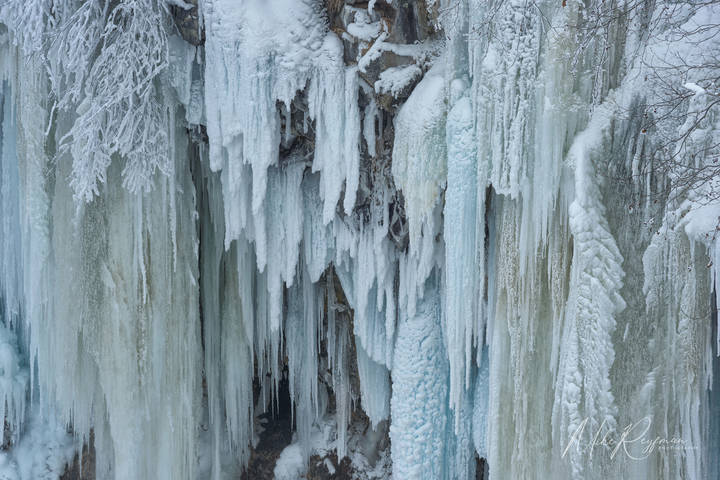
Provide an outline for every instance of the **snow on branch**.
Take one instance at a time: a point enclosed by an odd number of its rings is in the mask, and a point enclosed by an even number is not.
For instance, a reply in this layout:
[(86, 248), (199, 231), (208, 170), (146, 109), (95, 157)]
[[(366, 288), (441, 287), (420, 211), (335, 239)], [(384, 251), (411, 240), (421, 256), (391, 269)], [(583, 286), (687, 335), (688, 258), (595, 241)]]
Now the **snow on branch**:
[(55, 103), (53, 110), (67, 113), (74, 117), (72, 125), (59, 140), (59, 153), (71, 152), (73, 165), (70, 182), (77, 200), (91, 201), (99, 191), (99, 184), (105, 182), (106, 171), (115, 154), (124, 160), (123, 183), (131, 191), (149, 190), (155, 170), (168, 173), (168, 119), (155, 79), (168, 66), (168, 46), (166, 26), (167, 3), (156, 0), (136, 0), (83, 2), (72, 0), (50, 5), (46, 0), (34, 0), (25, 6), (13, 0), (0, 11), (0, 20), (8, 25), (26, 54), (40, 55), (45, 62)]

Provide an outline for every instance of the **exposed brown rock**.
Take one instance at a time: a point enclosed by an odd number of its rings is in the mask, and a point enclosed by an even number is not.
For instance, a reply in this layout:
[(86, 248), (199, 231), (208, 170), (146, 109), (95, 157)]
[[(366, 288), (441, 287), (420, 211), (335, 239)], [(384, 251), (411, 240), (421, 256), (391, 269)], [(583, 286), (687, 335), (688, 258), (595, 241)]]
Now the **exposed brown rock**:
[(263, 426), (263, 430), (259, 435), (260, 439), (256, 447), (252, 449), (247, 467), (241, 476), (241, 480), (274, 479), (274, 469), (277, 461), (285, 447), (292, 442), (292, 429), (290, 411), (290, 401), (287, 380), (280, 381), (278, 397), (279, 407), (275, 416), (269, 413), (262, 416), (266, 420)]
[(198, 5), (198, 0), (184, 0), (185, 3), (192, 5), (192, 8), (186, 9), (176, 6), (171, 6), (170, 9), (176, 25), (182, 38), (192, 45), (198, 46), (204, 44), (205, 40), (205, 35), (204, 30), (200, 24), (199, 20)]
[[(332, 452), (324, 458), (314, 454), (310, 459), (306, 476), (307, 480), (352, 480), (356, 478), (350, 461), (346, 456), (342, 461), (338, 462), (336, 453)], [(330, 468), (327, 467), (329, 463)]]
[(89, 442), (83, 445), (82, 452), (82, 460), (80, 460), (80, 456), (76, 453), (71, 464), (66, 466), (66, 470), (60, 478), (60, 480), (95, 480), (96, 476), (94, 437), (94, 433), (91, 429)]

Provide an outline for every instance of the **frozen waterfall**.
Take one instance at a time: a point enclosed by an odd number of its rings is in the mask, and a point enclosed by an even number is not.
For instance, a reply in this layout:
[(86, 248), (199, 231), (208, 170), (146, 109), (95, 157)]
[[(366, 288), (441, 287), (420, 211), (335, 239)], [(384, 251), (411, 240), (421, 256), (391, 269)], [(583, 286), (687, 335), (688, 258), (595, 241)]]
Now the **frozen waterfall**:
[(370, 0), (6, 0), (0, 3), (0, 410), (5, 424), (0, 450), (0, 480), (74, 479), (159, 480), (283, 479), (398, 480), (605, 479), (720, 480), (720, 329), (716, 305), (720, 269), (720, 1), (624, 0)]

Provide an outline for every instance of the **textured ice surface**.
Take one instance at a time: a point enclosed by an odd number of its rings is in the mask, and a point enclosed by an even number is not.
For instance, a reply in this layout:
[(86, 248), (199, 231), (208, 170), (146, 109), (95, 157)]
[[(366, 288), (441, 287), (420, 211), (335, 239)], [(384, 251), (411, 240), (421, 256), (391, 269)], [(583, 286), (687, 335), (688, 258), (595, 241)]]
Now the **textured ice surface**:
[(405, 195), (410, 237), (410, 242), (413, 249), (420, 240), (421, 223), (430, 215), (446, 182), (447, 160), (445, 137), (446, 110), (445, 103), (445, 84), (441, 69), (435, 69), (428, 72), (405, 103), (398, 114), (395, 127), (396, 133), (393, 155), (392, 171), (395, 182)]
[(445, 433), (448, 420), (447, 412), (448, 378), (449, 367), (443, 342), (440, 322), (441, 316), (437, 281), (430, 281), (422, 299), (419, 303), (413, 316), (403, 316), (399, 322), (392, 376), (393, 386), (391, 404), (392, 421), (390, 428), (392, 447), (393, 475), (399, 478), (444, 478), (444, 469), (450, 452), (446, 451)]

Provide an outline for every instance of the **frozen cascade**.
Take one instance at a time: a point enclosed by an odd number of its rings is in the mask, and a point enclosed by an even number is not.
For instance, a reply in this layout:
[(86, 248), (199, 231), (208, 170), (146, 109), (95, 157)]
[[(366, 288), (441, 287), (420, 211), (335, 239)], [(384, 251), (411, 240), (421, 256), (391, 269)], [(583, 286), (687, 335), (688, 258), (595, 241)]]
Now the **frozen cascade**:
[[(8, 1), (0, 5), (0, 403), (5, 425), (0, 462), (0, 479), (57, 478), (87, 468), (102, 479), (289, 478), (430, 479), (637, 478), (700, 480), (716, 478), (719, 438), (717, 289), (720, 263), (717, 151), (720, 135), (717, 85), (720, 9), (715, 2), (601, 2), (430, 0), (418, 1), (224, 0)], [(618, 451), (591, 443), (595, 434), (617, 438), (626, 425), (647, 429), (645, 438), (674, 441), (674, 448), (631, 446)]]
[(479, 457), (483, 458), (487, 458), (487, 421), (489, 393), (489, 369), (487, 355), (487, 348), (483, 348), (483, 356), (480, 369), (477, 374), (473, 396), (472, 430), (473, 436), (473, 445)]
[[(91, 381), (84, 369), (97, 370), (98, 379), (95, 389), (77, 386), (92, 395), (101, 395), (106, 406), (107, 434), (111, 435), (115, 477), (121, 478), (184, 478), (193, 471), (194, 429), (200, 403), (199, 394), (200, 337), (198, 316), (198, 280), (193, 188), (188, 171), (178, 168), (180, 181), (163, 188), (159, 185), (151, 192), (157, 199), (132, 196), (119, 186), (115, 191), (109, 190), (105, 202), (96, 202), (84, 212), (79, 239), (72, 222), (61, 228), (56, 225), (53, 240), (54, 249), (67, 261), (57, 266), (55, 276), (68, 279), (74, 270), (86, 271), (89, 284), (67, 285), (73, 289), (58, 298), (54, 311), (58, 318), (70, 318), (76, 310), (74, 298), (87, 298), (89, 303), (78, 312), (77, 339), (73, 342), (66, 329), (59, 325), (56, 337), (80, 352), (79, 365), (67, 365), (79, 373), (61, 373), (44, 380), (50, 382), (69, 375), (81, 381)], [(53, 204), (54, 214), (61, 214), (59, 209), (74, 209), (71, 193), (58, 182)], [(151, 204), (168, 205), (169, 188), (179, 188), (187, 194), (178, 196), (182, 200), (175, 213), (166, 208), (153, 208)], [(161, 245), (171, 245), (169, 218), (176, 215), (178, 256), (175, 260), (171, 249), (163, 249)], [(72, 412), (74, 395), (59, 387), (46, 389), (56, 393), (67, 412)], [(99, 408), (97, 398), (86, 399), (88, 409)], [(73, 247), (77, 240), (85, 248), (75, 252), (62, 251)], [(178, 156), (178, 165), (189, 170), (185, 156)], [(105, 320), (99, 325), (89, 321), (96, 315)], [(184, 462), (173, 462), (171, 457), (179, 453)], [(133, 216), (132, 229), (127, 228), (127, 216)], [(112, 221), (105, 225), (100, 220), (107, 215)], [(151, 422), (152, 428), (144, 428), (144, 422)]]
[[(652, 351), (653, 355), (661, 359), (648, 377), (643, 389), (643, 395), (655, 395), (659, 400), (655, 406), (656, 416), (661, 411), (671, 410), (666, 402), (678, 402), (680, 406), (670, 415), (666, 414), (664, 423), (654, 427), (660, 435), (679, 438), (686, 444), (704, 444), (702, 426), (710, 418), (709, 405), (703, 401), (712, 382), (713, 374), (711, 367), (713, 349), (709, 344), (712, 329), (710, 323), (697, 321), (707, 316), (708, 305), (701, 300), (710, 296), (706, 262), (698, 258), (699, 246), (693, 245), (698, 239), (687, 235), (685, 231), (694, 218), (689, 205), (668, 216), (659, 234), (654, 236), (643, 257), (645, 280), (643, 287), (646, 298), (646, 308), (648, 315), (664, 319), (658, 326), (657, 341), (671, 350), (669, 354)], [(670, 458), (659, 464), (651, 465), (649, 471), (660, 475), (664, 473), (679, 478), (702, 478), (709, 469), (708, 460), (699, 452), (694, 450), (687, 453), (683, 462)], [(668, 379), (658, 383), (658, 377)], [(652, 345), (653, 350), (661, 347)]]
[(19, 318), (22, 302), (20, 285), (22, 276), (20, 256), (22, 251), (22, 244), (19, 231), (15, 227), (20, 224), (20, 207), (19, 174), (17, 161), (16, 130), (17, 129), (12, 94), (9, 83), (3, 78), (0, 98), (2, 107), (2, 128), (0, 136), (0, 167), (2, 174), (0, 188), (0, 200), (2, 207), (3, 217), (0, 227), (2, 234), (2, 246), (0, 264), (0, 288), (2, 292), (4, 325), (16, 325)]
[(327, 318), (328, 340), (328, 360), (333, 373), (333, 389), (336, 395), (336, 424), (337, 432), (336, 447), (338, 458), (345, 458), (347, 451), (347, 428), (349, 421), (351, 402), (351, 396), (350, 379), (348, 374), (349, 342), (350, 334), (347, 319), (347, 310), (337, 300), (334, 281), (331, 276), (327, 289), (327, 303), (328, 313)]
[[(203, 3), (203, 12), (207, 26), (206, 69), (214, 73), (207, 76), (205, 93), (210, 149), (210, 163), (213, 170), (230, 169), (228, 181), (225, 185), (229, 229), (226, 234), (226, 244), (247, 226), (238, 217), (245, 218), (246, 213), (239, 209), (251, 209), (253, 216), (257, 215), (265, 196), (268, 178), (267, 169), (278, 161), (280, 133), (276, 102), (282, 102), (288, 112), (295, 94), (309, 83), (309, 107), (306, 114), (315, 121), (316, 146), (312, 170), (325, 172), (321, 181), (321, 193), (324, 199), (323, 220), (326, 224), (332, 219), (345, 179), (347, 181), (344, 204), (347, 212), (352, 211), (354, 194), (358, 184), (360, 120), (357, 104), (357, 81), (354, 69), (345, 70), (342, 61), (342, 46), (334, 35), (326, 31), (326, 26), (310, 1), (275, 1), (268, 5), (272, 12), (266, 12), (261, 1), (251, 1), (241, 7), (235, 1), (215, 0)], [(255, 239), (259, 253), (258, 264), (261, 271), (265, 264), (265, 239), (260, 231)], [(252, 184), (251, 204), (237, 199)], [(252, 165), (252, 180), (242, 174), (242, 164)], [(276, 24), (267, 24), (267, 19), (272, 19)]]
[[(448, 115), (447, 128), (448, 166), (444, 213), (444, 236), (446, 244), (446, 300), (445, 327), (449, 356), (451, 372), (451, 403), (454, 409), (460, 408), (459, 401), (462, 397), (462, 391), (469, 388), (473, 357), (473, 349), (483, 342), (485, 313), (483, 309), (484, 279), (484, 242), (484, 189), (486, 173), (484, 165), (477, 165), (472, 125), (472, 106), (469, 98), (465, 95), (458, 99)], [(462, 95), (463, 86), (460, 80), (452, 86), (459, 91), (454, 95)]]
[(21, 246), (20, 233), (17, 228), (19, 221), (19, 173), (16, 159), (17, 151), (15, 135), (16, 126), (12, 92), (7, 82), (3, 81), (0, 98), (2, 102), (2, 129), (0, 133), (0, 203), (3, 215), (0, 225), (0, 256), (0, 347), (0, 410), (14, 442), (18, 441), (23, 430), (26, 419), (26, 392), (29, 380), (29, 369), (21, 363), (22, 359), (18, 350), (17, 332), (22, 333), (20, 329), (21, 310), (23, 302), (21, 296), (21, 285), (22, 273), (20, 259)]
[(388, 418), (390, 413), (390, 407), (389, 403), (391, 388), (390, 373), (385, 366), (376, 362), (369, 357), (362, 346), (357, 346), (357, 366), (361, 391), (361, 399), (364, 411), (368, 416), (374, 429), (379, 423), (379, 422)]
[(393, 421), (390, 428), (390, 436), (393, 446), (393, 475), (402, 478), (444, 478), (445, 461), (449, 453), (445, 451), (445, 434), (447, 418), (448, 375), (449, 367), (443, 345), (437, 279), (428, 280), (428, 285), (414, 315), (401, 318), (398, 327), (398, 335), (392, 375), (393, 385), (391, 407)]
[(437, 69), (428, 72), (399, 112), (396, 123), (397, 136), (393, 148), (393, 158), (392, 171), (395, 182), (404, 193), (406, 200), (411, 249), (415, 250), (420, 240), (422, 223), (430, 216), (444, 186), (447, 173), (447, 159), (445, 136), (446, 110), (445, 103), (445, 84), (442, 72)]
[[(301, 446), (305, 449), (309, 448), (310, 432), (314, 420), (318, 418), (320, 411), (320, 402), (318, 388), (318, 353), (318, 314), (322, 306), (322, 299), (315, 284), (304, 278), (302, 282), (298, 282), (288, 293), (288, 308), (286, 320), (286, 341), (285, 346), (288, 359), (288, 378), (291, 402), (295, 402), (294, 414), (297, 432)], [(336, 353), (341, 363), (344, 359), (346, 346), (341, 343)], [(343, 429), (345, 425), (339, 425), (339, 430)], [(342, 342), (344, 336), (337, 336)], [(303, 275), (307, 275), (303, 268)], [(306, 456), (310, 452), (304, 452)]]
[[(603, 136), (610, 115), (606, 106), (601, 104), (596, 110), (587, 128), (576, 137), (568, 155), (575, 164), (575, 186), (576, 198), (569, 208), (569, 222), (574, 241), (567, 306), (560, 345), (555, 404), (553, 408), (554, 432), (566, 445), (583, 438), (582, 421), (589, 419), (585, 425), (589, 432), (596, 432), (603, 425), (613, 431), (616, 427), (616, 407), (610, 387), (609, 372), (614, 359), (614, 350), (611, 337), (616, 325), (615, 315), (627, 306), (619, 293), (624, 275), (622, 268), (623, 259), (608, 226), (592, 159)], [(582, 478), (583, 465), (581, 449), (570, 447), (569, 452), (573, 478)]]

